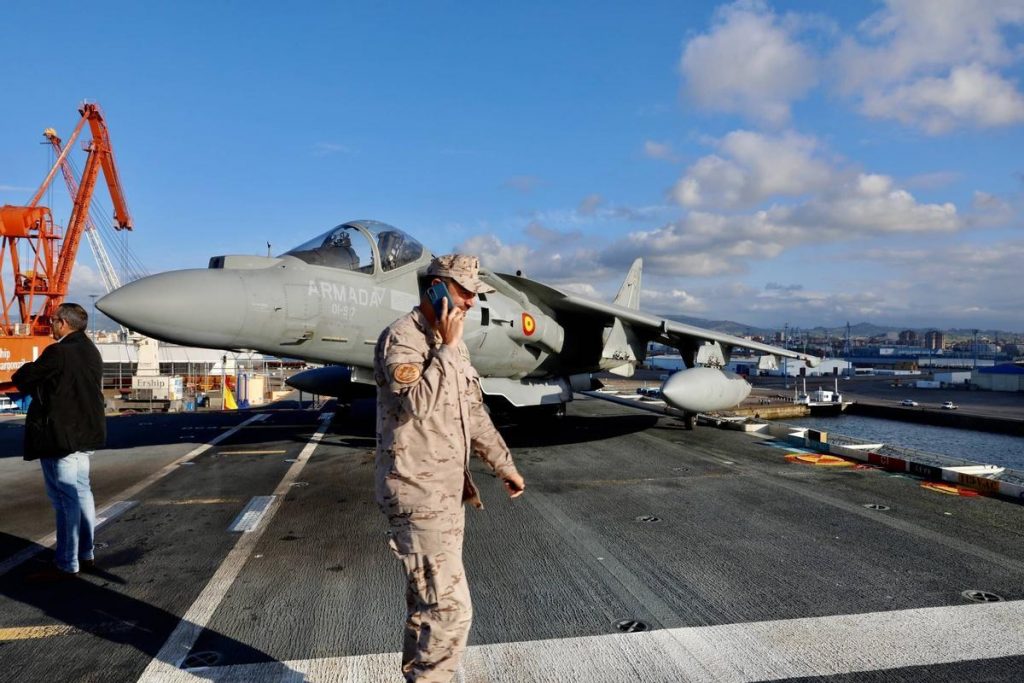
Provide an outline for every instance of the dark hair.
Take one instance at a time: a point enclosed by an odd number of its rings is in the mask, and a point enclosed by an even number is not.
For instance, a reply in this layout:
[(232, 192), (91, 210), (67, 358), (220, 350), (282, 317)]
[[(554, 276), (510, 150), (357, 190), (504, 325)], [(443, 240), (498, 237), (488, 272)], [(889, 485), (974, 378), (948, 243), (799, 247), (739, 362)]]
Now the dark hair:
[(417, 279), (420, 297), (425, 295), (428, 288), (430, 287), (433, 280), (438, 279), (445, 283), (450, 279), (445, 276), (441, 276), (429, 274), (424, 271), (417, 274)]
[(70, 326), (74, 331), (81, 331), (86, 329), (88, 324), (88, 315), (85, 309), (81, 306), (75, 303), (63, 303), (57, 308), (53, 317), (56, 319), (62, 320)]

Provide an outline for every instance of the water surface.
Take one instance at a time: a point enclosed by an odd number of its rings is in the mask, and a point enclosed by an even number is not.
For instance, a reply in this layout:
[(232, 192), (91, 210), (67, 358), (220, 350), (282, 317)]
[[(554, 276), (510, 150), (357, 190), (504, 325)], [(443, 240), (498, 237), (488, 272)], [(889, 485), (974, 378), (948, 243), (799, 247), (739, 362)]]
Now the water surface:
[(983, 463), (1003, 466), (1024, 472), (1024, 437), (937, 426), (910, 423), (870, 417), (845, 414), (837, 417), (818, 417), (790, 418), (782, 421), (787, 423), (870, 441), (876, 441)]

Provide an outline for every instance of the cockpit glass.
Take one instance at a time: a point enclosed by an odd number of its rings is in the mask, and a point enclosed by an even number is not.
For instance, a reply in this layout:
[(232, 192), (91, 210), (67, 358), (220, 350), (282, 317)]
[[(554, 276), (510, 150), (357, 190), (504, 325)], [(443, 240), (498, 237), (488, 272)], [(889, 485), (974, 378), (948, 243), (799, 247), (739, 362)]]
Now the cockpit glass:
[(387, 271), (395, 269), (418, 260), (424, 252), (422, 245), (416, 240), (403, 231), (390, 225), (376, 221), (365, 220), (356, 222), (369, 232), (376, 241), (381, 260), (382, 270)]
[(372, 273), (374, 269), (373, 251), (370, 245), (371, 239), (377, 246), (377, 250), (380, 255), (382, 270), (389, 271), (417, 261), (423, 256), (424, 248), (420, 243), (402, 230), (381, 222), (368, 220), (359, 220), (341, 225), (289, 251), (284, 254), (299, 258), (307, 263), (368, 273)]
[(357, 227), (345, 223), (285, 253), (313, 265), (332, 267), (347, 270), (369, 273), (373, 272), (373, 253), (367, 238)]

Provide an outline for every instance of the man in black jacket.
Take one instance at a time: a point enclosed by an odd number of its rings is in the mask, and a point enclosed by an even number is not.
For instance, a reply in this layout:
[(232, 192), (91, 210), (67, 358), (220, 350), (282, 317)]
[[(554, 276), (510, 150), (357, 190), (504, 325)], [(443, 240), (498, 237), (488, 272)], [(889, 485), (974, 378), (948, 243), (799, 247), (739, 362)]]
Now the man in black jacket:
[(30, 460), (40, 459), (47, 493), (56, 511), (56, 568), (36, 578), (71, 578), (82, 568), (92, 568), (94, 560), (95, 505), (89, 482), (89, 457), (93, 450), (105, 446), (106, 428), (102, 390), (102, 357), (85, 332), (89, 316), (79, 304), (65, 303), (58, 307), (50, 322), (53, 335), (57, 342), (47, 347), (37, 360), (23, 365), (13, 374), (12, 381), (20, 391), (30, 394), (32, 399), (26, 416), (24, 459)]

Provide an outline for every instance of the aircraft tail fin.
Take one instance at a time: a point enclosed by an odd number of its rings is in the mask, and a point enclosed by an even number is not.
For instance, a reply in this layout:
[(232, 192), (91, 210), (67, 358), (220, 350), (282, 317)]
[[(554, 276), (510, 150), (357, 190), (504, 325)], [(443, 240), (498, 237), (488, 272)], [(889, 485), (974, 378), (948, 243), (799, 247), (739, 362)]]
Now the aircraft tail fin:
[(635, 309), (639, 308), (641, 280), (643, 262), (642, 258), (636, 258), (633, 263), (620, 289), (613, 302), (614, 304), (628, 308)]

